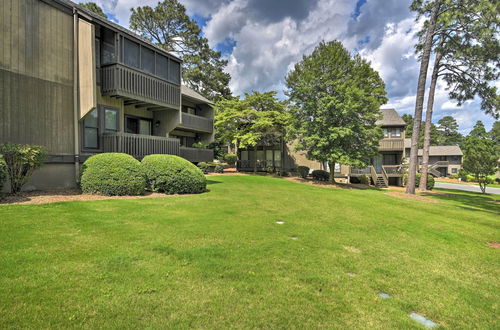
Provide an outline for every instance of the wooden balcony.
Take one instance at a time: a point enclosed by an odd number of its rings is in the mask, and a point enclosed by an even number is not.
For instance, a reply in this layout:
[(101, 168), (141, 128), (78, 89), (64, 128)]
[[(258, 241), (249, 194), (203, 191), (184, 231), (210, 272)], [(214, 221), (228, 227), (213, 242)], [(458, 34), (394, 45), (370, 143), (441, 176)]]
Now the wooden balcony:
[(180, 123), (178, 127), (200, 132), (211, 133), (213, 132), (213, 120), (205, 117), (194, 115), (182, 112), (181, 125)]
[(102, 95), (107, 96), (120, 97), (143, 102), (146, 104), (151, 104), (151, 107), (157, 106), (178, 109), (180, 105), (181, 95), (180, 86), (171, 83), (167, 81), (139, 70), (120, 64), (112, 64), (101, 68), (101, 89)]
[(379, 146), (379, 150), (382, 151), (389, 151), (393, 150), (402, 151), (404, 150), (404, 139), (402, 138), (383, 138), (380, 142)]
[(117, 132), (118, 133), (107, 133), (103, 134), (103, 146), (104, 152), (119, 152), (128, 154), (138, 159), (142, 159), (145, 156), (152, 154), (161, 154), (180, 155), (180, 143), (178, 139), (155, 136), (133, 134)]
[(189, 147), (180, 147), (180, 156), (192, 162), (212, 162), (214, 159), (214, 153), (212, 149), (191, 148)]

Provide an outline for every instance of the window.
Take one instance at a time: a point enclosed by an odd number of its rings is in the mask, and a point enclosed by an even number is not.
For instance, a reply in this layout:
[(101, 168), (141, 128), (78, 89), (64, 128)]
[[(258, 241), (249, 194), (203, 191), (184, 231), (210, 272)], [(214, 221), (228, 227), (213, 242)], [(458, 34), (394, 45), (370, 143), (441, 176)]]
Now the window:
[(104, 127), (106, 132), (114, 132), (118, 131), (118, 110), (114, 109), (106, 108), (104, 109), (105, 119), (105, 127)]
[(101, 58), (101, 64), (105, 64), (114, 63), (116, 62), (115, 41), (115, 33), (112, 31), (107, 29), (103, 29), (102, 32)]
[(125, 130), (127, 134), (128, 133), (146, 135), (152, 135), (151, 122), (151, 120), (136, 117), (126, 116)]
[(439, 156), (439, 161), (446, 161), (447, 160), (446, 156)]
[(273, 161), (273, 150), (266, 150), (266, 161)]
[(257, 150), (256, 157), (257, 155), (257, 159), (258, 161), (265, 160), (264, 156), (265, 158), (264, 151), (262, 150)]
[(400, 128), (393, 128), (392, 131), (392, 137), (401, 137), (401, 132)]
[(127, 65), (133, 67), (139, 68), (140, 67), (139, 63), (140, 55), (140, 48), (139, 44), (136, 43), (129, 40), (125, 38), (124, 41), (124, 45), (123, 49), (124, 55), (123, 62)]
[(250, 159), (248, 157), (248, 151), (241, 151), (241, 160), (246, 160)]
[(384, 138), (388, 138), (389, 137), (389, 133), (387, 128), (383, 128)]
[(98, 141), (99, 127), (99, 122), (98, 109), (94, 109), (88, 114), (86, 116), (83, 123), (84, 127), (84, 133), (83, 144), (84, 148), (98, 149), (99, 145)]
[(273, 164), (277, 167), (281, 166), (281, 151), (279, 150), (274, 150), (274, 156), (275, 164)]
[(457, 168), (452, 168), (451, 171), (454, 175), (455, 174), (457, 173)]
[(196, 115), (196, 111), (195, 108), (184, 106), (182, 110), (184, 113), (193, 114), (191, 115)]
[(156, 56), (156, 75), (157, 75), (162, 78), (167, 80), (168, 78), (168, 58), (164, 56), (157, 53)]
[(141, 69), (149, 73), (154, 74), (155, 72), (155, 52), (145, 47), (141, 47)]
[(179, 84), (180, 84), (180, 63), (177, 62), (172, 60), (169, 60), (169, 78), (168, 80), (174, 83)]
[(334, 172), (340, 172), (341, 170), (341, 164), (339, 163), (335, 163), (334, 170)]

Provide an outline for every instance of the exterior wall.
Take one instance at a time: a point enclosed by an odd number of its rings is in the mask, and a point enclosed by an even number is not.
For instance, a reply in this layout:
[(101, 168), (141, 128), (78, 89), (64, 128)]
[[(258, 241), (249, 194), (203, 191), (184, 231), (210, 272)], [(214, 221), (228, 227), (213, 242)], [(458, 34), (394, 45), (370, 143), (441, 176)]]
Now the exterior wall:
[(0, 142), (6, 142), (44, 145), (50, 154), (63, 155), (74, 155), (74, 145), (73, 132), (74, 124), (73, 101), (73, 20), (72, 16), (39, 0), (1, 0), (0, 5)]
[(306, 152), (302, 151), (295, 151), (295, 147), (297, 144), (296, 140), (288, 143), (285, 147), (285, 169), (290, 170), (295, 170), (299, 166), (306, 166), (313, 170), (323, 170), (324, 166), (319, 162), (307, 159)]
[[(77, 186), (74, 175), (74, 165), (71, 163), (48, 163), (43, 166), (34, 172), (28, 183), (23, 186), (23, 191), (43, 190), (54, 189), (72, 189), (77, 188)], [(9, 192), (10, 183), (7, 181), (3, 188), (3, 192)]]

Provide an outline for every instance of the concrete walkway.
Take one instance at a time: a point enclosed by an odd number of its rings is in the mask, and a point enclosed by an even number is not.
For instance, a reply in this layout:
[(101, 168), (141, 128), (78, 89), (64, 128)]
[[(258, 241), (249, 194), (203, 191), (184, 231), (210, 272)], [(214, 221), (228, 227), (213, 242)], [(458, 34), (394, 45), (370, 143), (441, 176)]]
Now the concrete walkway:
[[(460, 184), (455, 184), (439, 182), (435, 182), (435, 188), (452, 189), (465, 191), (482, 193), (481, 192), (480, 187), (476, 185)], [(486, 193), (495, 194), (500, 194), (500, 188), (496, 188), (488, 187), (487, 185), (486, 192)]]

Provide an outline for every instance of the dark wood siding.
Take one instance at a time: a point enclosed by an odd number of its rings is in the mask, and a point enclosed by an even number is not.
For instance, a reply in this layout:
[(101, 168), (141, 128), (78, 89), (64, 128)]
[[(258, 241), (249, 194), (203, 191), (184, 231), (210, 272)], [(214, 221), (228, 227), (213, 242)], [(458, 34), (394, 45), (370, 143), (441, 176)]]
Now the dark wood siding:
[(0, 5), (0, 142), (31, 143), (46, 146), (50, 154), (73, 154), (73, 20), (72, 16), (39, 0), (1, 0)]

